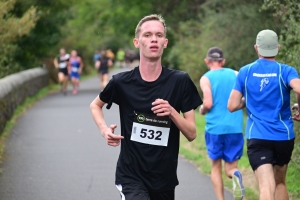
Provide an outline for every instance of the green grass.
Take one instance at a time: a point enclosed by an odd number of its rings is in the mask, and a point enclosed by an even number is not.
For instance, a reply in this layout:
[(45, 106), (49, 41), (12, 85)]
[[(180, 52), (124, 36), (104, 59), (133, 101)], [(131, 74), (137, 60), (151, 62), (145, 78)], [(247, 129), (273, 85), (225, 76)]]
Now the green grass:
[(295, 145), (291, 162), (289, 164), (287, 175), (287, 185), (290, 197), (291, 200), (299, 200), (300, 198), (300, 186), (300, 164), (299, 166), (300, 158), (300, 146), (299, 142), (297, 143), (295, 143)]
[[(205, 120), (204, 116), (202, 116), (196, 111), (196, 123), (198, 136), (194, 141), (190, 143), (183, 136), (181, 139), (180, 154), (186, 158), (194, 163), (199, 169), (202, 173), (209, 174), (211, 169), (210, 160), (207, 155), (204, 136)], [(300, 200), (300, 164), (300, 145), (299, 141), (296, 141), (294, 149), (292, 159), (289, 165), (286, 180), (290, 198), (292, 200)], [(258, 200), (258, 192), (256, 180), (253, 173), (249, 163), (246, 151), (246, 143), (244, 146), (244, 153), (242, 157), (239, 161), (239, 169), (242, 171), (244, 179), (244, 184), (246, 187), (246, 200)], [(223, 178), (225, 187), (230, 190), (232, 186), (231, 180), (226, 177), (223, 172)]]
[[(180, 154), (192, 162), (198, 167), (201, 172), (206, 174), (210, 174), (211, 168), (210, 160), (207, 155), (205, 141), (204, 137), (205, 127), (205, 118), (196, 112), (196, 124), (198, 136), (193, 142), (188, 142), (185, 137), (181, 137)], [(246, 145), (244, 145), (244, 153), (242, 157), (239, 161), (239, 169), (242, 171), (244, 179), (244, 184), (246, 188), (246, 193), (245, 200), (258, 200), (258, 194), (256, 186), (256, 182), (255, 177), (251, 168), (249, 164), (248, 159), (246, 152)], [(227, 178), (225, 174), (223, 173), (224, 186), (231, 191), (232, 184), (231, 179)]]

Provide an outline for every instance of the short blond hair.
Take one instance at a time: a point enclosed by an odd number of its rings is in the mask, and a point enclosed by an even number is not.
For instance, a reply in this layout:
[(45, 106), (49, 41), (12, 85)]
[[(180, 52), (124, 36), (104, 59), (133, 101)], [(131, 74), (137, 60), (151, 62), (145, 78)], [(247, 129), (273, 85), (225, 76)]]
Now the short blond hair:
[(164, 32), (166, 37), (167, 30), (165, 21), (161, 15), (156, 14), (152, 14), (147, 16), (146, 16), (141, 19), (137, 25), (135, 31), (135, 37), (137, 38), (139, 35), (142, 24), (148, 21), (152, 21), (152, 20), (161, 22), (164, 28)]

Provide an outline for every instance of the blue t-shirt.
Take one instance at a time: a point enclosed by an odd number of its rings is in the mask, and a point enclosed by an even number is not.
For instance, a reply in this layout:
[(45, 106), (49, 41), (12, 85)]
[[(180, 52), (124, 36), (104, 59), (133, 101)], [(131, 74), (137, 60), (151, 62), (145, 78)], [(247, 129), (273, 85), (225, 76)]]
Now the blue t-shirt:
[(293, 67), (273, 61), (271, 61), (264, 59), (259, 59), (254, 62), (245, 66), (240, 69), (234, 89), (242, 93), (245, 98), (245, 102), (247, 110), (248, 116), (246, 128), (246, 139), (259, 139), (274, 140), (278, 141), (283, 140), (289, 140), (294, 138), (293, 121), (291, 117), (290, 102), (290, 92), (292, 89), (289, 84), (292, 79), (298, 78), (298, 73)]
[(223, 68), (216, 70), (212, 70), (203, 75), (209, 79), (211, 85), (212, 97), (213, 102), (212, 107), (206, 115), (206, 124), (205, 129), (207, 133), (220, 135), (223, 134), (229, 134), (242, 133), (243, 127), (243, 111), (241, 110), (231, 113), (227, 108), (228, 99), (235, 83), (236, 79), (236, 74), (234, 70), (227, 68)]

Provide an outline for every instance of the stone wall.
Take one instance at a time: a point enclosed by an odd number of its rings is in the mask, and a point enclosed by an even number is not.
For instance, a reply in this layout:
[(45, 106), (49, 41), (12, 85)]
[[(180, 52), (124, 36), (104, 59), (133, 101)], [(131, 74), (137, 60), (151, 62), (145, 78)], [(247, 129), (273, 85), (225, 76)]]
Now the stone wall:
[(22, 104), (26, 98), (35, 95), (39, 90), (48, 85), (49, 79), (47, 70), (42, 68), (35, 68), (33, 69), (25, 70), (21, 72), (10, 75), (0, 79), (0, 136), (3, 131), (6, 123), (6, 122), (10, 120), (17, 106)]

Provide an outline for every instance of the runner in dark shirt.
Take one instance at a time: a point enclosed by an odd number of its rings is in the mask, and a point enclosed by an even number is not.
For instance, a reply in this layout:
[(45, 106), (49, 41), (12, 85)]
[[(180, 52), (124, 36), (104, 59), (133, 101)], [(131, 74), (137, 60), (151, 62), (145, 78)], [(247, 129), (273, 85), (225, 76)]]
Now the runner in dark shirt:
[(102, 51), (101, 54), (102, 56), (96, 61), (95, 66), (98, 71), (99, 76), (100, 80), (100, 86), (102, 90), (104, 89), (108, 82), (108, 80), (109, 66), (110, 68), (113, 64), (112, 60), (107, 56), (107, 52), (106, 51)]
[[(180, 131), (190, 141), (194, 140), (196, 136), (196, 129), (195, 124), (194, 111), (202, 102), (196, 88), (187, 73), (179, 71), (167, 69), (161, 65), (161, 57), (164, 49), (167, 45), (166, 32), (164, 20), (158, 15), (151, 15), (143, 18), (137, 26), (134, 42), (135, 47), (140, 49), (140, 65), (129, 72), (125, 72), (115, 75), (110, 81), (106, 87), (92, 103), (90, 107), (95, 121), (107, 143), (112, 146), (118, 146), (121, 142), (121, 150), (117, 165), (116, 174), (116, 185), (123, 199), (138, 200), (175, 200), (175, 187), (178, 183), (176, 172), (177, 170)], [(114, 131), (117, 125), (111, 125), (108, 127), (105, 122), (102, 110), (104, 105), (109, 109), (113, 103), (119, 105), (121, 126), (121, 135), (115, 135)], [(183, 116), (179, 113), (182, 112)]]
[(67, 51), (63, 48), (60, 49), (60, 53), (54, 60), (54, 64), (55, 66), (58, 70), (58, 80), (61, 85), (61, 93), (62, 91), (65, 95), (67, 93), (68, 75), (68, 67), (69, 63), (70, 55), (65, 52)]

